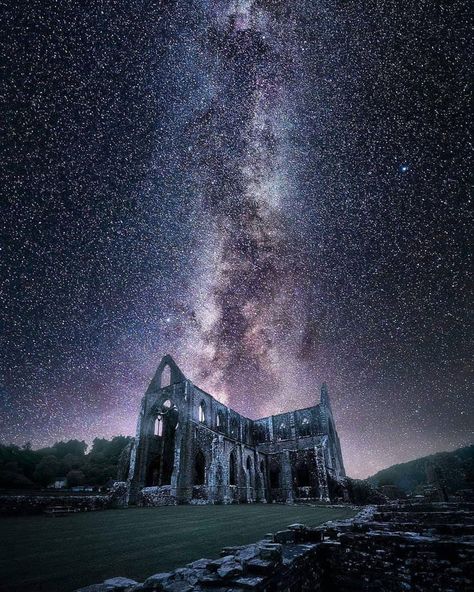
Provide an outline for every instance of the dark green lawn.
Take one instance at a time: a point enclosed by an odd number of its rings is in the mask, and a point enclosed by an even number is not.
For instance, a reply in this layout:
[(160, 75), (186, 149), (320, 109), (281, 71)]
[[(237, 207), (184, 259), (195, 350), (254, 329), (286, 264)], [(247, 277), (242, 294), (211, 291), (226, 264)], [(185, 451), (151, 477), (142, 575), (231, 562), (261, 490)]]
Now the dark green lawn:
[(43, 516), (5, 518), (0, 520), (0, 592), (70, 592), (76, 588), (101, 581), (112, 576), (126, 576), (140, 581), (157, 572), (170, 570), (200, 557), (215, 558), (223, 546), (245, 544), (258, 540), (267, 532), (274, 532), (292, 523), (299, 522), (309, 525), (317, 525), (328, 520), (349, 517), (355, 513), (349, 508), (301, 507), (278, 505), (234, 505), (230, 506), (185, 506), (101, 511), (54, 518)]

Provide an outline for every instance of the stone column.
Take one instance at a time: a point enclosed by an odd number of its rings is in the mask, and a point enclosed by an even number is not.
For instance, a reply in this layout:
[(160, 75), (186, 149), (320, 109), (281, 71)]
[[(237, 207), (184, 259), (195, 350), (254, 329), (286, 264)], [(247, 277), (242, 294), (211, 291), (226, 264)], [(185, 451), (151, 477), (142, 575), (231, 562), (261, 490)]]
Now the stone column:
[(293, 491), (292, 474), (292, 470), (290, 458), (290, 450), (284, 450), (282, 456), (282, 472), (281, 476), (283, 489), (285, 490), (286, 498), (286, 503), (291, 504), (293, 503)]
[(222, 503), (224, 498), (224, 486), (223, 479), (224, 479), (222, 467), (225, 459), (224, 438), (221, 434), (213, 437), (211, 448), (211, 462), (209, 468), (208, 486), (209, 494), (209, 501)]
[(317, 473), (318, 479), (319, 495), (320, 501), (330, 501), (326, 467), (325, 463), (325, 459), (324, 450), (325, 446), (323, 442), (320, 444), (315, 446), (315, 456)]
[[(266, 474), (265, 476), (266, 468), (264, 464), (264, 469), (263, 473), (260, 466), (262, 461), (256, 453), (255, 458), (256, 465), (255, 466), (256, 490), (256, 501), (263, 503), (267, 503), (266, 494)], [(257, 477), (258, 479), (258, 488), (257, 485)]]

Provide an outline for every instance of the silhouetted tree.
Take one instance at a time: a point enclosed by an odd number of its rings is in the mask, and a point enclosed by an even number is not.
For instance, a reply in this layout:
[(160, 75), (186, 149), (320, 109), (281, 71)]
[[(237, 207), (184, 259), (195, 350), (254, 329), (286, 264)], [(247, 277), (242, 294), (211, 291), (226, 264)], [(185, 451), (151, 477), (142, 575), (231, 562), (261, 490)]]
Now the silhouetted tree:
[(79, 470), (70, 470), (66, 477), (68, 487), (74, 487), (83, 484), (85, 479), (85, 476), (83, 472)]
[(58, 475), (60, 468), (60, 464), (56, 456), (52, 455), (47, 455), (41, 459), (34, 472), (34, 480), (44, 486), (45, 486), (53, 482)]

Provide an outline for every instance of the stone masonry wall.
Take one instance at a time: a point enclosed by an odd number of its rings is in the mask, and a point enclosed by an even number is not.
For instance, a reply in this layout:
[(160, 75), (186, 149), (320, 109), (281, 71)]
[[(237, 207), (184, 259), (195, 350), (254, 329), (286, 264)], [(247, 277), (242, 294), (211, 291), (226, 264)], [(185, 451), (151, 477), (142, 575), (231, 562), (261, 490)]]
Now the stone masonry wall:
[(0, 516), (39, 514), (52, 507), (68, 507), (78, 511), (86, 511), (103, 510), (112, 508), (125, 507), (127, 504), (127, 488), (126, 483), (118, 482), (114, 484), (110, 493), (106, 495), (48, 495), (46, 492), (45, 495), (0, 495)]
[(265, 592), (466, 592), (473, 590), (474, 556), (474, 505), (435, 504), (428, 507), (392, 504), (384, 506), (366, 508), (353, 519), (327, 523), (319, 527), (310, 527), (294, 524), (252, 545), (224, 548), (218, 560), (201, 559), (173, 572), (155, 574), (141, 584), (124, 578), (116, 578), (84, 588), (76, 592), (146, 592), (150, 591), (175, 592), (243, 592), (250, 590)]

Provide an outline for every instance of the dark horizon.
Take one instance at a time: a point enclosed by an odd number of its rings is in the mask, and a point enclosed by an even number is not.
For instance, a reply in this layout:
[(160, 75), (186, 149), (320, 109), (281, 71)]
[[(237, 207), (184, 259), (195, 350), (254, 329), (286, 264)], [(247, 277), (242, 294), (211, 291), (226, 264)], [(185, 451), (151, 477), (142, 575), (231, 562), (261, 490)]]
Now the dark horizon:
[(1, 59), (7, 83), (0, 95), (3, 111), (0, 291), (1, 321), (0, 432), (2, 441), (38, 446), (60, 440), (133, 435), (140, 401), (161, 357), (169, 352), (190, 380), (251, 419), (309, 406), (318, 401), (320, 384), (327, 382), (348, 475), (362, 478), (386, 467), (440, 451), (453, 450), (473, 442), (471, 260), (469, 105), (469, 4), (464, 1), (432, 3), (323, 2), (193, 2), (115, 1), (85, 8), (42, 1), (23, 7), (6, 7), (2, 27), (4, 49)]

